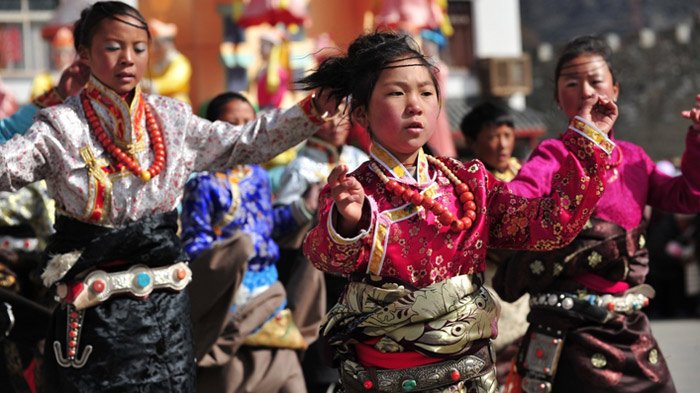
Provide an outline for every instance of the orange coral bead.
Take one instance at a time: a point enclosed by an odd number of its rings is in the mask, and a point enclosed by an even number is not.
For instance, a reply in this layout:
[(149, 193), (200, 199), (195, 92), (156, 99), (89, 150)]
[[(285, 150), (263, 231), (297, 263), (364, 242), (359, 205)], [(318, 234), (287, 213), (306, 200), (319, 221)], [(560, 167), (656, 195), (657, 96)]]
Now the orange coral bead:
[(463, 217), (461, 220), (464, 224), (465, 228), (468, 229), (473, 225), (473, 221), (467, 217)]
[(443, 213), (442, 212), (438, 218), (438, 220), (444, 225), (450, 225), (455, 219), (455, 217), (453, 213), (449, 211), (445, 210)]
[(473, 221), (476, 219), (476, 212), (473, 210), (466, 210), (465, 213), (465, 217), (466, 217)]
[(455, 220), (450, 224), (452, 232), (459, 232), (464, 230), (465, 229), (465, 225), (463, 221), (461, 220)]
[(463, 203), (474, 200), (474, 196), (472, 192), (471, 191), (467, 191), (463, 193), (461, 193), (460, 197), (460, 201)]
[(410, 202), (415, 205), (418, 206), (422, 204), (424, 198), (420, 193), (416, 192), (412, 197)]

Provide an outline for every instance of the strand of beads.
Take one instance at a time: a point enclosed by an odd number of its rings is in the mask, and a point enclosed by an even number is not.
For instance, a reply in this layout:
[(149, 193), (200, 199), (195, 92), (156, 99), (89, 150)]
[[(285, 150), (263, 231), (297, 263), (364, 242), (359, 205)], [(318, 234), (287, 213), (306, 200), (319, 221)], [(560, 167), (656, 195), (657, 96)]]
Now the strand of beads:
[(458, 218), (444, 206), (438, 203), (428, 196), (423, 196), (418, 192), (399, 184), (395, 179), (390, 179), (379, 169), (375, 163), (371, 163), (370, 167), (375, 172), (385, 185), (387, 190), (398, 196), (407, 203), (411, 203), (417, 206), (421, 206), (435, 215), (440, 223), (449, 227), (454, 232), (459, 232), (470, 228), (473, 224), (476, 218), (476, 205), (474, 201), (474, 196), (467, 184), (458, 179), (450, 169), (440, 161), (431, 156), (427, 156), (428, 160), (447, 176), (454, 186), (460, 201), (463, 205), (464, 215), (462, 218)]
[(123, 166), (146, 182), (160, 173), (164, 167), (165, 161), (166, 151), (161, 131), (148, 105), (144, 107), (146, 119), (146, 126), (152, 148), (154, 152), (154, 161), (150, 167), (146, 170), (142, 169), (136, 161), (120, 148), (116, 146), (104, 129), (95, 111), (86, 95), (84, 93), (81, 98), (83, 108), (91, 130), (93, 131), (96, 137), (103, 147), (117, 162), (117, 166)]

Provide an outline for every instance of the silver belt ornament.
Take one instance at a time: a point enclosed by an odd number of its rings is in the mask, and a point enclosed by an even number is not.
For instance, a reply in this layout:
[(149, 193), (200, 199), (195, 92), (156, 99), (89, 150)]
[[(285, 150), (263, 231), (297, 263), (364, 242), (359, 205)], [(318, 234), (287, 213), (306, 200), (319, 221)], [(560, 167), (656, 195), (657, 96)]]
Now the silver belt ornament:
[(80, 287), (76, 296), (69, 301), (65, 301), (69, 293), (68, 285), (64, 283), (59, 284), (56, 289), (58, 297), (66, 304), (67, 310), (66, 354), (64, 358), (60, 341), (54, 341), (53, 346), (57, 363), (63, 367), (82, 368), (86, 363), (93, 349), (91, 345), (85, 346), (82, 356), (78, 357), (80, 339), (85, 309), (105, 301), (115, 294), (129, 293), (139, 297), (144, 297), (150, 294), (154, 289), (166, 289), (183, 290), (192, 279), (192, 273), (186, 263), (180, 262), (169, 266), (154, 268), (150, 268), (144, 265), (136, 265), (124, 272), (106, 272), (102, 270), (96, 270), (90, 273), (79, 285)]

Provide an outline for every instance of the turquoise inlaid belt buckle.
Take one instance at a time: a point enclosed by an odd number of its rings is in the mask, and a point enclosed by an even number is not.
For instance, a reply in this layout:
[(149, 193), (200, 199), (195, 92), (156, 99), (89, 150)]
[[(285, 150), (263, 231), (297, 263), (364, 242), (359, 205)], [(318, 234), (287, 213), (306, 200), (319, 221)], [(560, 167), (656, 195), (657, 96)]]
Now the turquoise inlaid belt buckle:
[(135, 265), (126, 271), (118, 272), (108, 272), (101, 270), (96, 270), (90, 273), (83, 281), (72, 284), (61, 283), (57, 286), (56, 291), (60, 301), (74, 306), (76, 310), (82, 310), (96, 305), (105, 301), (115, 294), (127, 293), (139, 297), (144, 297), (150, 294), (154, 289), (170, 289), (178, 291), (184, 289), (192, 279), (192, 273), (185, 262), (179, 262), (173, 265), (155, 268), (150, 268), (144, 265)]

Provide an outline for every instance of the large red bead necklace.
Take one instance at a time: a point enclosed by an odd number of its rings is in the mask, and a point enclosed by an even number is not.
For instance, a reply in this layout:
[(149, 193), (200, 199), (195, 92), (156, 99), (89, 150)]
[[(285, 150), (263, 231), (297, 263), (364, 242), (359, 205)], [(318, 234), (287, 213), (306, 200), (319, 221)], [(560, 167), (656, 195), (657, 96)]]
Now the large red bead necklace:
[(409, 188), (405, 187), (393, 179), (388, 178), (375, 163), (370, 163), (371, 168), (385, 184), (387, 190), (403, 199), (406, 203), (410, 203), (417, 206), (421, 206), (435, 215), (440, 223), (449, 227), (454, 232), (460, 232), (470, 228), (473, 224), (476, 218), (476, 205), (474, 201), (474, 196), (467, 184), (463, 182), (441, 161), (431, 156), (426, 155), (427, 160), (440, 170), (453, 184), (457, 193), (458, 198), (463, 205), (464, 215), (461, 219), (457, 217), (444, 206), (436, 202), (431, 198)]
[(161, 172), (165, 164), (166, 150), (161, 131), (156, 121), (148, 104), (144, 105), (144, 110), (146, 121), (146, 126), (152, 148), (154, 152), (154, 162), (147, 170), (143, 170), (140, 166), (131, 156), (115, 145), (102, 126), (99, 118), (86, 95), (81, 95), (82, 105), (91, 130), (93, 131), (96, 137), (103, 147), (117, 162), (117, 170), (125, 167), (134, 174), (145, 182), (147, 182)]

